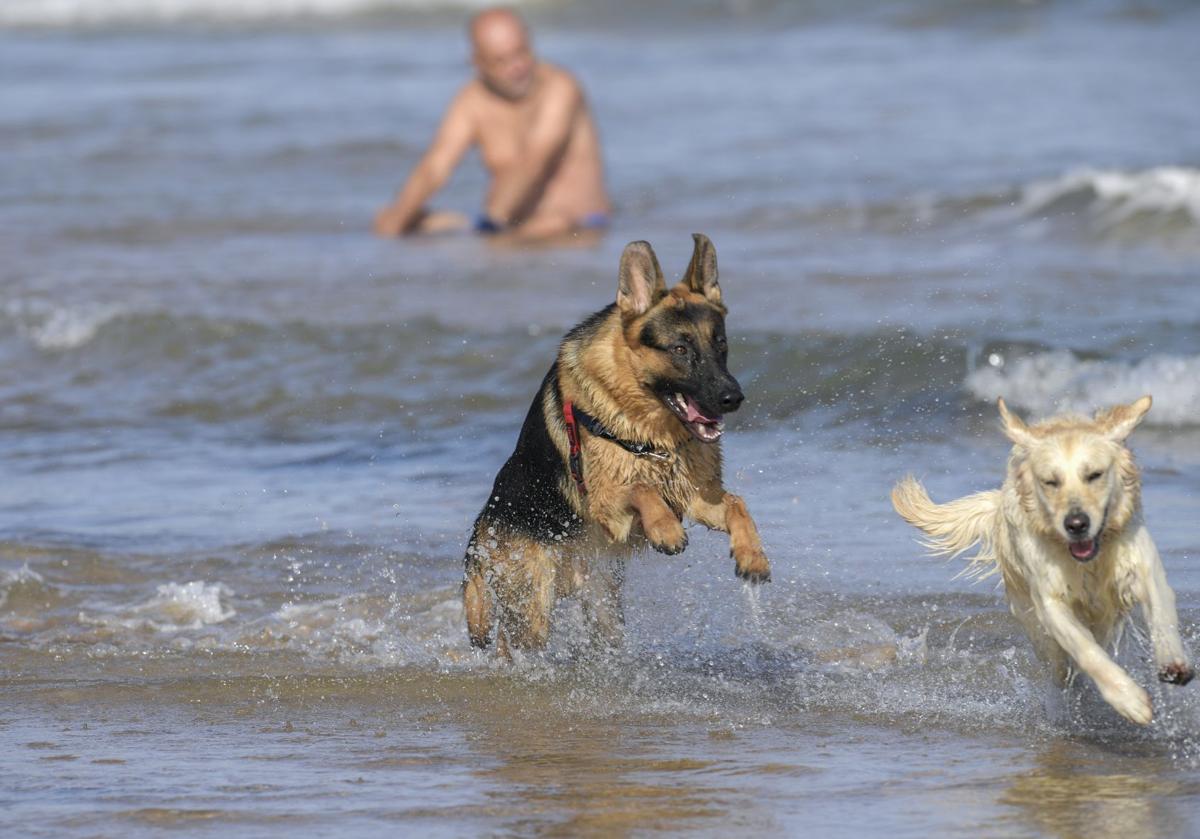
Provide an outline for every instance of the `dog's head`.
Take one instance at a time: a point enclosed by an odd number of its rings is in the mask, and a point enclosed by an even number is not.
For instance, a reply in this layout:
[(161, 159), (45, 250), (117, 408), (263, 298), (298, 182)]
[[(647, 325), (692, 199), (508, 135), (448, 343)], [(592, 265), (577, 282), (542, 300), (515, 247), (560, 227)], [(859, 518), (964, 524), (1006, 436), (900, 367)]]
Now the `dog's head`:
[(1023, 506), (1044, 536), (1061, 538), (1072, 558), (1084, 563), (1096, 557), (1106, 534), (1120, 532), (1139, 504), (1139, 475), (1131, 454), (1123, 443), (1151, 407), (1151, 396), (1145, 396), (1130, 404), (1117, 406), (1097, 412), (1093, 418), (1059, 417), (1029, 426), (1009, 410), (1002, 398), (998, 403), (1004, 431), (1014, 445), (1009, 464)]
[(740, 386), (726, 368), (728, 349), (725, 331), (725, 309), (719, 284), (715, 248), (706, 235), (694, 234), (694, 253), (681, 281), (668, 291), (657, 259), (650, 245), (643, 241), (631, 242), (622, 253), (616, 302), (621, 318), (623, 331), (636, 379), (659, 400), (697, 440), (709, 443), (717, 441), (723, 432), (723, 415), (738, 409), (744, 398)]

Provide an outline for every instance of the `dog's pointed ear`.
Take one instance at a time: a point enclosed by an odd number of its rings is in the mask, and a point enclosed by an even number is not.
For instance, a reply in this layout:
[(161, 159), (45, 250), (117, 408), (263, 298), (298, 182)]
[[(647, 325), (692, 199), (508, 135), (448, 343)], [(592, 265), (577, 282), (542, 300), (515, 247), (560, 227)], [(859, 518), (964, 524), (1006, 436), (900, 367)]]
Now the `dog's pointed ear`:
[(1145, 395), (1129, 405), (1119, 405), (1096, 413), (1094, 420), (1103, 430), (1106, 437), (1116, 442), (1123, 442), (1129, 435), (1141, 422), (1152, 405), (1152, 399), (1151, 395)]
[(710, 239), (702, 233), (693, 233), (694, 250), (682, 281), (691, 291), (703, 295), (711, 302), (721, 304), (721, 291), (718, 282), (718, 274), (716, 250)]
[(997, 402), (1002, 423), (1002, 427), (1005, 434), (1014, 444), (1028, 448), (1034, 441), (1034, 437), (1023, 420), (1015, 414), (1011, 412), (1002, 397)]
[(635, 317), (644, 313), (667, 293), (665, 281), (655, 253), (647, 241), (635, 241), (628, 244), (623, 251), (619, 267), (618, 288), (616, 300), (618, 308), (624, 316)]

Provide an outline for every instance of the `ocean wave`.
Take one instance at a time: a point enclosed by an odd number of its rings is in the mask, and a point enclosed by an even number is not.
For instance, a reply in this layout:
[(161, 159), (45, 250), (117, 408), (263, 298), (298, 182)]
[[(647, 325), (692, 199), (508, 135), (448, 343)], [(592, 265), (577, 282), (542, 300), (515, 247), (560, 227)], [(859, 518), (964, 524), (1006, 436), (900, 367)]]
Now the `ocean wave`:
[[(531, 338), (525, 331), (478, 335), (466, 346), (461, 331), (430, 318), (404, 323), (323, 323), (299, 320), (271, 323), (235, 318), (181, 315), (160, 311), (135, 312), (83, 305), (19, 305), (0, 308), (0, 349), (6, 346), (18, 356), (8, 370), (23, 396), (4, 419), (24, 429), (86, 425), (91, 417), (103, 424), (188, 421), (209, 425), (262, 421), (276, 433), (303, 435), (347, 422), (432, 428), (458, 424), (466, 411), (486, 415), (527, 402), (554, 354), (554, 335)], [(80, 377), (64, 386), (62, 356), (74, 358)], [(64, 397), (78, 406), (80, 414), (63, 414)], [(119, 404), (108, 398), (113, 391), (123, 394)], [(37, 353), (21, 352), (21, 345), (37, 348)]]
[(158, 586), (156, 597), (136, 608), (136, 613), (152, 616), (173, 626), (185, 628), (196, 628), (226, 621), (236, 615), (236, 610), (225, 605), (222, 601), (232, 596), (233, 592), (226, 586), (219, 583), (211, 584), (200, 581), (193, 581), (182, 584), (168, 583)]
[(992, 401), (1001, 396), (1014, 406), (1041, 416), (1066, 411), (1089, 414), (1101, 407), (1132, 401), (1145, 394), (1153, 395), (1154, 405), (1146, 420), (1148, 424), (1167, 426), (1191, 426), (1200, 421), (1200, 356), (1153, 355), (1139, 360), (1083, 359), (1066, 350), (1054, 350), (1006, 360), (1001, 353), (992, 353), (986, 362), (967, 376), (965, 386), (975, 398)]
[[(321, 323), (306, 320), (275, 323), (152, 312), (127, 312), (78, 307), (10, 307), (0, 310), (0, 343), (6, 314), (14, 335), (51, 355), (22, 359), (25, 380), (46, 382), (44, 397), (26, 387), (20, 412), (11, 415), (23, 427), (53, 427), (62, 420), (60, 383), (46, 372), (65, 353), (75, 356), (89, 388), (125, 394), (121, 405), (94, 401), (77, 391), (82, 411), (105, 410), (105, 422), (114, 420), (113, 409), (126, 410), (129, 422), (163, 419), (218, 425), (260, 420), (278, 432), (311, 430), (349, 421), (428, 428), (460, 427), (465, 418), (506, 423), (505, 412), (523, 411), (553, 358), (557, 336), (549, 332), (532, 338), (525, 330), (475, 335), (468, 345), (459, 329), (429, 318), (401, 325)], [(733, 350), (735, 373), (754, 397), (755, 411), (740, 411), (733, 421), (747, 426), (816, 411), (837, 422), (928, 413), (952, 402), (969, 362), (969, 347), (959, 339), (892, 331), (860, 335), (814, 332), (795, 334), (753, 333), (736, 337)]]
[(1055, 176), (1016, 184), (984, 186), (973, 192), (957, 193), (922, 192), (863, 201), (829, 202), (806, 206), (761, 204), (733, 219), (738, 228), (757, 231), (812, 227), (839, 230), (865, 230), (891, 235), (907, 235), (927, 230), (959, 230), (1002, 234), (1015, 228), (1032, 237), (1053, 235), (1061, 231), (1129, 245), (1144, 241), (1200, 247), (1200, 169), (1182, 166), (1158, 166), (1140, 170), (1080, 168)]
[(37, 628), (31, 636), (37, 643), (70, 643), (85, 639), (103, 645), (109, 656), (126, 655), (133, 651), (185, 651), (201, 647), (207, 650), (267, 655), (288, 651), (313, 660), (352, 662), (376, 666), (466, 662), (459, 648), (463, 642), (461, 599), (455, 591), (442, 589), (407, 595), (356, 592), (335, 597), (286, 602), (265, 610), (262, 600), (244, 600), (245, 613), (232, 607), (233, 590), (225, 583), (193, 582), (160, 584), (154, 597), (136, 604), (85, 603), (72, 618), (64, 615)]
[[(23, 384), (21, 405), (9, 417), (22, 427), (54, 427), (63, 420), (61, 382), (56, 376), (63, 355), (73, 355), (88, 387), (76, 392), (82, 412), (103, 411), (105, 423), (124, 415), (132, 424), (165, 420), (215, 425), (262, 421), (273, 434), (300, 435), (346, 423), (431, 429), (459, 429), (464, 422), (511, 423), (508, 414), (523, 412), (554, 354), (555, 334), (532, 337), (523, 330), (476, 335), (465, 345), (461, 330), (435, 319), (420, 319), (403, 325), (326, 323), (296, 320), (279, 323), (156, 312), (132, 312), (113, 307), (12, 303), (0, 309), (0, 345), (5, 331), (41, 351), (20, 357), (11, 371)], [(755, 428), (799, 417), (829, 426), (860, 423), (886, 435), (939, 433), (962, 417), (972, 401), (1004, 395), (1013, 405), (1036, 412), (1087, 409), (1152, 393), (1157, 401), (1148, 423), (1187, 427), (1200, 418), (1200, 358), (1182, 353), (1127, 357), (1120, 348), (1123, 336), (1113, 335), (1112, 349), (1095, 348), (1083, 359), (1070, 349), (1002, 340), (981, 343), (953, 332), (924, 334), (902, 328), (864, 333), (804, 331), (798, 333), (752, 332), (733, 337), (730, 364), (752, 401), (730, 420), (737, 427)], [(345, 460), (359, 455), (351, 447), (314, 453), (314, 457)], [(125, 394), (121, 406), (87, 396), (92, 392)]]
[(221, 583), (207, 583), (203, 581), (191, 581), (186, 583), (170, 582), (157, 586), (156, 594), (148, 600), (132, 606), (99, 610), (94, 613), (80, 613), (80, 621), (85, 625), (102, 627), (108, 630), (131, 630), (137, 632), (150, 630), (161, 633), (174, 633), (186, 630), (197, 630), (227, 621), (236, 616), (236, 610), (225, 603), (234, 594), (229, 587)]
[(1102, 233), (1120, 232), (1138, 224), (1171, 225), (1190, 227), (1200, 226), (1200, 169), (1177, 166), (1162, 166), (1138, 171), (1082, 168), (1055, 178), (1037, 181), (1021, 187), (1018, 211), (1026, 217), (1043, 217), (1057, 215), (1080, 216), (1092, 228)]
[[(566, 708), (599, 720), (625, 714), (671, 714), (690, 719), (772, 720), (809, 710), (883, 722), (931, 723), (984, 730), (1046, 726), (1042, 671), (997, 591), (853, 594), (808, 583), (813, 574), (782, 573), (782, 588), (758, 594), (731, 582), (714, 590), (707, 562), (666, 569), (648, 558), (630, 564), (624, 643), (620, 649), (597, 655), (579, 601), (565, 598), (556, 608), (550, 645), (543, 653), (519, 654), (514, 667), (501, 664), (493, 650), (474, 650), (466, 637), (458, 577), (459, 555), (431, 554), (402, 567), (393, 553), (370, 553), (379, 563), (348, 565), (305, 536), (289, 547), (310, 546), (310, 563), (280, 553), (272, 569), (262, 559), (281, 550), (274, 542), (235, 551), (241, 562), (204, 575), (178, 576), (179, 563), (194, 564), (192, 556), (153, 557), (110, 555), (114, 567), (134, 561), (140, 573), (120, 582), (62, 562), (63, 556), (34, 546), (11, 545), (35, 558), (0, 571), (0, 584), (44, 585), (43, 578), (67, 589), (65, 597), (41, 608), (36, 621), (0, 610), (0, 637), (16, 669), (58, 685), (96, 674), (96, 661), (103, 660), (103, 678), (115, 684), (173, 685), (187, 692), (217, 688), (258, 697), (268, 677), (273, 698), (302, 695), (316, 678), (321, 692), (344, 690), (361, 698), (399, 684), (461, 678), (468, 694), (498, 675), (503, 686), (547, 692)], [(1120, 654), (1136, 677), (1154, 685), (1142, 636), (1129, 632)], [(1154, 703), (1164, 722), (1181, 713), (1192, 731), (1200, 705), (1179, 691)], [(1077, 717), (1091, 729), (1117, 723), (1087, 681), (1078, 686), (1088, 709)], [(1195, 643), (1196, 612), (1186, 604), (1180, 613), (1188, 643)], [(781, 572), (801, 555), (780, 558)]]
[(93, 304), (81, 306), (64, 306), (37, 299), (8, 301), (0, 311), (8, 321), (35, 346), (43, 350), (65, 350), (79, 348), (93, 340), (100, 329), (123, 313), (122, 307), (109, 304)]
[(930, 422), (957, 404), (959, 384), (970, 363), (972, 350), (964, 340), (948, 335), (922, 335), (901, 329), (856, 335), (809, 333), (798, 335), (759, 334), (735, 343), (737, 376), (756, 406), (735, 416), (734, 423), (754, 427), (805, 415), (827, 425), (866, 423), (886, 434), (917, 432), (934, 427)]
[(375, 13), (415, 12), (480, 8), (491, 4), (486, 0), (7, 0), (0, 8), (0, 25), (57, 27), (83, 25), (126, 24), (221, 21), (256, 21), (280, 19), (336, 18)]
[(289, 648), (307, 655), (349, 657), (375, 664), (394, 665), (461, 660), (454, 650), (462, 644), (462, 605), (457, 593), (440, 589), (409, 595), (379, 595), (357, 594), (303, 603), (287, 603), (258, 623), (252, 632), (244, 632), (237, 643), (244, 648)]
[[(809, 590), (783, 592), (758, 604), (736, 598), (715, 607), (707, 588), (683, 597), (673, 591), (669, 618), (656, 597), (636, 588), (629, 597), (625, 643), (621, 649), (597, 656), (577, 602), (565, 600), (555, 612), (555, 631), (544, 653), (517, 653), (513, 666), (501, 665), (493, 651), (472, 650), (465, 634), (458, 586), (440, 584), (422, 592), (384, 594), (377, 589), (276, 606), (245, 600), (247, 614), (209, 624), (184, 616), (150, 621), (134, 607), (73, 621), (66, 615), (43, 632), (23, 638), (37, 666), (62, 668), (103, 659), (107, 679), (168, 684), (184, 679), (185, 690), (201, 690), (217, 656), (221, 689), (253, 697), (273, 675), (271, 697), (301, 696), (310, 677), (319, 680), (322, 696), (343, 690), (360, 698), (397, 687), (393, 674), (403, 667), (403, 680), (439, 679), (439, 696), (458, 683), (467, 695), (477, 693), (486, 678), (555, 697), (561, 707), (594, 719), (668, 713), (684, 719), (771, 722), (801, 709), (885, 723), (931, 724), (987, 731), (1018, 729), (1109, 731), (1120, 724), (1086, 679), (1047, 721), (1045, 680), (1031, 650), (996, 594), (923, 594), (917, 597), (856, 597)], [(1163, 737), (1194, 729), (1198, 705), (1184, 694), (1155, 695)], [(1138, 677), (1148, 677), (1144, 644), (1131, 632), (1118, 656)], [(201, 584), (199, 594), (184, 600), (209, 601), (214, 584)]]
[(0, 569), (0, 610), (16, 609), (20, 604), (33, 600), (44, 600), (50, 591), (43, 576), (32, 570), (27, 563), (15, 570)]
[[(1029, 26), (1027, 2), (1008, 0), (944, 0), (934, 3), (923, 0), (900, 0), (885, 4), (839, 2), (835, 0), (809, 0), (803, 3), (774, 0), (675, 0), (653, 4), (627, 2), (585, 4), (543, 0), (519, 0), (511, 5), (549, 5), (560, 13), (565, 6), (583, 21), (623, 19), (637, 13), (639, 17), (670, 18), (692, 22), (699, 20), (761, 18), (775, 25), (813, 23), (841, 19), (849, 13), (858, 21), (867, 20), (904, 29), (985, 24), (994, 32), (997, 22), (1019, 14), (1024, 17), (1022, 28)], [(0, 9), (0, 24), (51, 26), (87, 24), (226, 20), (245, 21), (311, 17), (332, 18), (360, 15), (472, 9), (495, 4), (493, 0), (252, 0), (243, 3), (238, 0), (8, 0)], [(1115, 16), (1104, 0), (1073, 10), (1072, 23), (1089, 10), (1110, 22)], [(1158, 3), (1153, 14), (1160, 18), (1172, 12), (1171, 4)], [(1183, 2), (1174, 5), (1186, 11), (1189, 6)]]

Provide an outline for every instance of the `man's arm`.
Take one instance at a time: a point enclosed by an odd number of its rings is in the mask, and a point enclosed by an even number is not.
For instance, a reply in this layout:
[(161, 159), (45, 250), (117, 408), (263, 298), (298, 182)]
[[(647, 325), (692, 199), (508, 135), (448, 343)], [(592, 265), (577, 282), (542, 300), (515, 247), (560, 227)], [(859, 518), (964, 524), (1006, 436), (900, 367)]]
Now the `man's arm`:
[(376, 216), (374, 228), (377, 235), (393, 237), (411, 232), (421, 217), (426, 201), (442, 187), (475, 139), (474, 125), (468, 100), (469, 92), (463, 89), (454, 99), (448, 109), (429, 148), (413, 170), (393, 203), (381, 210)]
[(537, 196), (537, 192), (544, 184), (549, 169), (564, 149), (570, 137), (573, 122), (581, 100), (581, 93), (576, 83), (566, 74), (551, 77), (542, 105), (529, 132), (527, 145), (520, 161), (497, 178), (489, 195), (486, 208), (488, 217), (500, 224), (520, 223), (522, 215)]

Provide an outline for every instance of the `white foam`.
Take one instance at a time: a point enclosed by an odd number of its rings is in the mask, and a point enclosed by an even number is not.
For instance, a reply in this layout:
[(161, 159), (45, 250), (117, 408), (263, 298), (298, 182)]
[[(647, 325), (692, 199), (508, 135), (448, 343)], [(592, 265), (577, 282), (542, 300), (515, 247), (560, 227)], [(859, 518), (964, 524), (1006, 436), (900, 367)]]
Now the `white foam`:
[(1161, 166), (1134, 172), (1086, 168), (1075, 170), (1056, 178), (1033, 182), (1022, 188), (1018, 207), (1024, 215), (1038, 215), (1057, 202), (1073, 198), (1082, 198), (1096, 225), (1107, 228), (1139, 215), (1160, 216), (1182, 214), (1193, 223), (1200, 223), (1200, 169), (1184, 167)]
[(0, 25), (48, 26), (92, 25), (114, 23), (156, 23), (178, 21), (230, 20), (235, 21), (313, 17), (340, 17), (372, 11), (391, 11), (474, 8), (489, 5), (488, 0), (6, 0), (0, 6)]
[(40, 349), (49, 350), (62, 350), (78, 348), (90, 342), (104, 325), (124, 313), (119, 306), (108, 304), (92, 304), (73, 307), (61, 306), (38, 300), (16, 300), (4, 304), (3, 313), (15, 323), (18, 331)]
[(988, 364), (970, 373), (965, 382), (966, 388), (979, 399), (992, 401), (1001, 396), (1013, 406), (1043, 417), (1066, 411), (1089, 414), (1101, 407), (1134, 400), (1148, 393), (1154, 397), (1154, 405), (1146, 420), (1150, 424), (1173, 426), (1196, 425), (1200, 420), (1200, 356), (1153, 355), (1137, 361), (1083, 360), (1065, 349), (1006, 361), (994, 353)]
[(209, 584), (202, 581), (192, 581), (183, 584), (169, 583), (158, 586), (156, 596), (133, 610), (135, 614), (151, 619), (156, 628), (198, 629), (204, 626), (223, 622), (233, 617), (237, 612), (232, 608), (226, 608), (222, 603), (222, 597), (229, 598), (233, 592), (222, 583)]
[(378, 600), (357, 596), (347, 596), (330, 600), (304, 604), (287, 604), (280, 608), (273, 619), (285, 625), (290, 636), (308, 643), (314, 640), (341, 640), (354, 643), (365, 643), (373, 641), (385, 631), (386, 627), (382, 619), (382, 607)]
[(29, 568), (27, 563), (15, 571), (7, 570), (0, 570), (0, 608), (4, 607), (8, 600), (10, 591), (14, 588), (26, 584), (44, 584), (44, 578), (36, 572)]
[(466, 661), (461, 598), (443, 589), (403, 597), (356, 594), (306, 603), (287, 603), (260, 622), (261, 630), (238, 639), (240, 646), (285, 646), (319, 657), (330, 655), (367, 664), (399, 665), (420, 662), (444, 667)]

